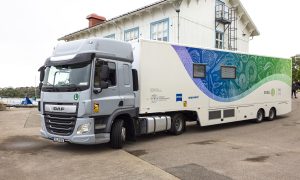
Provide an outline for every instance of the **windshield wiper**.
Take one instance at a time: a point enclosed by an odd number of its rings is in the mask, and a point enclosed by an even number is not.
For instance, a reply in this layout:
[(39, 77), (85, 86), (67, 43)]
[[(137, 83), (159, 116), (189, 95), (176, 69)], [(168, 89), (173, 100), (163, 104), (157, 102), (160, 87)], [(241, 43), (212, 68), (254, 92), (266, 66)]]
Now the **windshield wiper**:
[(48, 92), (58, 92), (59, 91), (57, 87), (53, 86), (43, 86), (42, 89), (47, 91)]
[(65, 84), (61, 85), (61, 87), (66, 87), (71, 89), (69, 90), (78, 91), (76, 90), (81, 90), (81, 89), (78, 85), (74, 84)]

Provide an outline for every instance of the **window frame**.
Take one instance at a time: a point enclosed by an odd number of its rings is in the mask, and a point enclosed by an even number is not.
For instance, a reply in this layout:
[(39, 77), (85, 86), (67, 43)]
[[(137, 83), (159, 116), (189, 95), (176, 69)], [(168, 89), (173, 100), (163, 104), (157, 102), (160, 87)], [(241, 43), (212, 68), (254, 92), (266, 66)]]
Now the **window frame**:
[[(150, 40), (154, 40), (158, 41), (169, 42), (170, 40), (170, 22), (169, 18), (164, 18), (166, 19), (160, 19), (162, 20), (155, 21), (151, 23), (150, 24)], [(163, 40), (164, 36), (163, 37), (164, 31), (163, 29), (162, 33), (162, 40), (153, 39), (153, 33), (154, 33), (152, 29), (152, 27), (161, 23), (165, 24), (163, 23), (167, 22), (167, 41), (165, 41)], [(157, 31), (156, 34), (158, 33)]]
[(124, 83), (125, 86), (130, 86), (130, 75), (131, 73), (129, 64), (123, 64), (123, 69)]
[[(102, 61), (106, 63), (107, 63), (107, 65), (111, 63), (112, 64), (114, 64), (115, 72), (115, 83), (111, 85), (108, 86), (108, 88), (113, 88), (118, 86), (118, 82), (117, 69), (117, 63), (112, 61), (100, 59), (97, 59), (97, 61)], [(95, 63), (95, 68), (93, 74), (94, 72), (94, 80), (93, 84), (95, 88), (95, 75), (96, 65)], [(111, 69), (110, 67), (109, 69)]]
[[(224, 32), (220, 31), (216, 31), (215, 36), (215, 48), (219, 49), (224, 49), (224, 41), (225, 37), (224, 36)], [(222, 40), (218, 39), (217, 40), (217, 36), (218, 32), (221, 36), (222, 34)], [(220, 48), (216, 45), (220, 44), (218, 43), (222, 43), (222, 47)]]
[(115, 39), (115, 33), (105, 36), (104, 37), (104, 38), (111, 39)]
[[(193, 63), (193, 78), (206, 78), (207, 74), (206, 76), (207, 72), (206, 74), (206, 68), (207, 64), (197, 63)], [(194, 71), (195, 73), (195, 66), (203, 66), (204, 68), (204, 76), (202, 77), (196, 77)]]
[[(125, 42), (129, 42), (135, 40), (139, 40), (140, 37), (139, 32), (140, 34), (139, 27), (135, 27), (130, 29), (124, 30), (124, 40)], [(133, 32), (136, 31), (137, 31), (138, 36), (137, 39), (127, 40), (126, 39), (126, 34), (128, 33)]]
[[(236, 66), (226, 65), (221, 65), (221, 70), (220, 71), (222, 80), (223, 79), (236, 79), (237, 77), (237, 70), (236, 72), (237, 68)], [(233, 78), (227, 78), (222, 76), (223, 72), (222, 74), (222, 69), (224, 68), (234, 68), (235, 72), (234, 76), (235, 74), (235, 77)]]
[[(114, 74), (115, 78), (115, 84), (113, 85), (108, 86), (111, 87), (116, 87), (118, 83), (117, 70), (117, 63), (116, 62), (108, 61), (107, 60), (107, 64), (111, 64), (109, 63), (114, 64), (114, 69), (115, 67), (114, 72), (115, 70), (115, 76)], [(109, 70), (111, 70), (110, 67)], [(109, 68), (109, 65), (108, 66)]]

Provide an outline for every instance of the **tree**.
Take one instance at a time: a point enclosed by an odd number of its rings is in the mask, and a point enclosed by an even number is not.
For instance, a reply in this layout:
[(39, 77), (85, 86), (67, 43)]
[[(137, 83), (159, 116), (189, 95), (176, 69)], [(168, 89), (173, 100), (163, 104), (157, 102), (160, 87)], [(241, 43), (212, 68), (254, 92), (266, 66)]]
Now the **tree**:
[(300, 55), (295, 55), (297, 56), (292, 57), (292, 77), (293, 81), (297, 81), (300, 80)]
[(14, 88), (10, 87), (8, 88), (4, 88), (0, 89), (0, 97), (15, 98), (24, 98), (26, 96), (30, 98), (35, 97), (35, 94), (37, 94), (37, 97), (39, 93), (37, 92), (38, 93), (34, 92), (39, 88), (31, 87), (22, 87)]

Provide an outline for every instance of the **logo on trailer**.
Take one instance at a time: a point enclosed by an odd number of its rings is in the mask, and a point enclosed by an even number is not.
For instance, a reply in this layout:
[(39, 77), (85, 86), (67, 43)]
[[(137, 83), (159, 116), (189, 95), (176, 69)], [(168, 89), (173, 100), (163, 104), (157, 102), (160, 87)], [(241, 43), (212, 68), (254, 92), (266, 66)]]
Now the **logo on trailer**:
[(182, 102), (183, 98), (182, 99), (183, 95), (181, 94), (176, 94), (176, 102)]
[(275, 96), (276, 92), (274, 88), (271, 90), (271, 95), (274, 96)]
[(199, 99), (199, 96), (191, 96), (187, 98), (191, 100), (194, 99)]
[(153, 103), (157, 103), (159, 99), (159, 97), (155, 94), (154, 93), (151, 97), (151, 102)]

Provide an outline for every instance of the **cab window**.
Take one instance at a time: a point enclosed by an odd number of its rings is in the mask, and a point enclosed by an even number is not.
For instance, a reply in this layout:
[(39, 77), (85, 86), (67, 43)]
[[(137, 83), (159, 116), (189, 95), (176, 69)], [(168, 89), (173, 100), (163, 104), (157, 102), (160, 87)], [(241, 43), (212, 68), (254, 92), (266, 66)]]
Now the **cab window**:
[(104, 65), (108, 65), (109, 69), (109, 74), (108, 79), (104, 80), (108, 83), (109, 87), (116, 86), (116, 64), (113, 62), (98, 61), (96, 64), (95, 70), (94, 81), (94, 85), (95, 87), (99, 87), (100, 86), (100, 82), (101, 66)]

